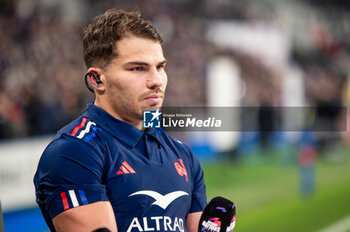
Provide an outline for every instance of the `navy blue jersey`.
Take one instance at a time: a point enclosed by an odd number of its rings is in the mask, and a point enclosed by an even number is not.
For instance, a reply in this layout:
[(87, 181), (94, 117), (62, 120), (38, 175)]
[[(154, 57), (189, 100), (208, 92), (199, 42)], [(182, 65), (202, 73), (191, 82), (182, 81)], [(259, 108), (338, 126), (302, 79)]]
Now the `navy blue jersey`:
[(122, 121), (118, 120), (96, 106), (92, 104), (83, 115), (60, 130), (45, 150), (40, 160), (34, 179), (36, 194), (36, 200), (50, 229), (55, 231), (51, 219), (63, 211), (86, 204), (101, 201), (110, 201), (114, 211), (119, 231), (186, 231), (185, 222), (188, 213), (203, 211), (206, 205), (206, 196), (202, 170), (198, 161), (187, 147), (180, 142), (173, 139), (164, 131), (160, 129), (148, 129), (144, 132)]

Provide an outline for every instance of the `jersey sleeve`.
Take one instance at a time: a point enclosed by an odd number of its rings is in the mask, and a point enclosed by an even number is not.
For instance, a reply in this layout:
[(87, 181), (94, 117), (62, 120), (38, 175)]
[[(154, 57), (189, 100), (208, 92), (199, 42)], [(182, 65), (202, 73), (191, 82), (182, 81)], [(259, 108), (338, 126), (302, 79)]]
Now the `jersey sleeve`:
[(190, 213), (203, 211), (207, 203), (206, 192), (206, 188), (204, 180), (204, 176), (203, 171), (197, 158), (191, 153), (192, 157), (192, 165), (193, 185), (192, 200), (190, 209)]
[(108, 201), (106, 188), (103, 182), (104, 170), (105, 162), (101, 153), (97, 148), (85, 142), (73, 137), (64, 134), (60, 139), (53, 141), (45, 150), (40, 160), (37, 171), (34, 177), (34, 181), (36, 192), (36, 200), (40, 207), (44, 215), (45, 219), (51, 219), (63, 211), (76, 207), (99, 201)]

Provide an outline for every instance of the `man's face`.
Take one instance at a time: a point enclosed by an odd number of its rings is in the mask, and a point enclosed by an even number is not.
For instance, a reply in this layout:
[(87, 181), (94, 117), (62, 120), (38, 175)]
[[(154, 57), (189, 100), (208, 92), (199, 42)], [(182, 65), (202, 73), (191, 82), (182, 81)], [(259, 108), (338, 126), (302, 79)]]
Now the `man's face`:
[(110, 64), (105, 68), (103, 73), (104, 77), (105, 91), (101, 99), (106, 111), (119, 119), (129, 122), (129, 121), (142, 120), (142, 110), (145, 108), (153, 108), (161, 107), (164, 99), (164, 94), (167, 83), (167, 76), (165, 70), (166, 61), (164, 57), (162, 48), (160, 43), (152, 40), (134, 36), (130, 36), (124, 38), (117, 42), (117, 52), (118, 56), (112, 60)]

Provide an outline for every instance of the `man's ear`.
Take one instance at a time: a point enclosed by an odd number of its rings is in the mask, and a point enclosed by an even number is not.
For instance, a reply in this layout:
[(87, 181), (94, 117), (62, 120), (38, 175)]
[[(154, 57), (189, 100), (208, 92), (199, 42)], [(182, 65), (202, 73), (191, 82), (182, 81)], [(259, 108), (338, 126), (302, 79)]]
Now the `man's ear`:
[[(88, 70), (88, 71), (85, 78), (87, 78), (89, 83), (87, 83), (87, 85), (89, 84), (91, 88), (95, 91), (101, 92), (101, 91), (103, 92), (105, 88), (104, 81), (101, 74), (102, 72), (103, 71), (99, 68), (91, 67)], [(91, 90), (89, 87), (89, 86), (87, 87)]]

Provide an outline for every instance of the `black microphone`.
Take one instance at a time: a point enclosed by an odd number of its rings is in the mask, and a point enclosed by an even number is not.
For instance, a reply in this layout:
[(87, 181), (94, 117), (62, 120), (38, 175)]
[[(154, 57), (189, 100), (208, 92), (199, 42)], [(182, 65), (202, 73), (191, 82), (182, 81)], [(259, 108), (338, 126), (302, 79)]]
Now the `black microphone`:
[(111, 232), (108, 228), (102, 227), (104, 228), (99, 228), (91, 232)]
[(201, 216), (198, 227), (198, 232), (232, 232), (235, 226), (236, 212), (236, 208), (234, 203), (229, 200), (222, 197), (214, 197), (208, 204), (205, 208)]

